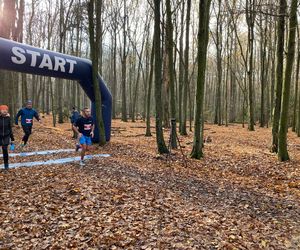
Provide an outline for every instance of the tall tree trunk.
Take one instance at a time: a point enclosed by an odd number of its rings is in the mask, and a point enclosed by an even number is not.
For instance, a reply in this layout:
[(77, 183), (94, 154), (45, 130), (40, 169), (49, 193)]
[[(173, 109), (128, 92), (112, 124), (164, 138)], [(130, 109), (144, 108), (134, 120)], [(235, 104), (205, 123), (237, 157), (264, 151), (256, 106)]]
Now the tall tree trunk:
[(150, 130), (151, 122), (150, 114), (151, 110), (151, 98), (152, 86), (153, 78), (154, 60), (154, 51), (155, 53), (154, 41), (155, 37), (153, 37), (153, 39), (151, 51), (150, 66), (150, 70), (148, 80), (147, 97), (147, 103), (146, 120), (146, 136), (151, 136), (151, 128)]
[[(153, 44), (153, 37), (152, 40), (149, 40), (150, 33), (150, 29), (151, 21), (149, 21), (147, 26), (146, 29), (146, 33), (147, 33), (145, 37), (146, 41), (145, 40), (146, 45), (145, 50), (145, 59), (144, 57), (145, 63), (145, 71), (144, 68), (142, 72), (143, 78), (143, 85), (144, 89), (143, 102), (143, 107), (142, 120), (147, 123), (146, 119), (147, 117), (147, 91), (149, 79), (150, 63), (152, 50)], [(151, 46), (148, 45), (151, 44)], [(150, 41), (151, 43), (148, 42)]]
[[(64, 0), (60, 0), (59, 22), (59, 52), (61, 53), (65, 53), (66, 35), (67, 28), (71, 11), (71, 7), (73, 4), (74, 0), (70, 0), (67, 7), (66, 8)], [(63, 118), (64, 118), (63, 110), (64, 106), (64, 85), (65, 81), (59, 78), (60, 79), (56, 79), (58, 100), (57, 99), (58, 107), (58, 123), (62, 123), (64, 122)]]
[(277, 34), (276, 63), (276, 71), (275, 94), (275, 104), (273, 114), (272, 140), (272, 144), (271, 151), (277, 153), (278, 151), (278, 140), (279, 124), (281, 105), (282, 88), (283, 74), (283, 70), (284, 48), (284, 43), (285, 23), (285, 19), (287, 4), (286, 5), (286, 0), (280, 0), (280, 6), (278, 15)]
[[(89, 37), (92, 61), (92, 71), (93, 85), (95, 97), (96, 120), (99, 130), (99, 146), (104, 145), (106, 142), (105, 132), (102, 114), (102, 104), (100, 88), (99, 83), (97, 78), (98, 74), (99, 62), (99, 54), (101, 43), (101, 18), (102, 4), (102, 0), (90, 0), (88, 4), (89, 29)], [(94, 26), (94, 6), (95, 4), (96, 24)]]
[(266, 39), (267, 45), (266, 45), (268, 49), (267, 56), (267, 63), (266, 68), (268, 69), (266, 77), (265, 77), (267, 82), (266, 91), (267, 100), (266, 105), (266, 124), (267, 128), (268, 128), (272, 118), (271, 113), (271, 108), (272, 104), (271, 101), (272, 93), (271, 93), (273, 72), (273, 62), (272, 64), (273, 56), (272, 45), (270, 45), (270, 41), (273, 41), (273, 17), (269, 18), (268, 19), (269, 23), (268, 30), (268, 38)]
[(127, 14), (126, 0), (124, 0), (124, 9), (123, 28), (123, 53), (121, 62), (122, 66), (122, 121), (127, 122), (127, 114), (126, 95), (126, 74), (127, 70), (126, 66), (127, 56), (126, 46), (127, 48), (126, 30)]
[[(293, 124), (292, 131), (297, 133), (298, 135), (297, 122), (297, 112), (298, 102), (298, 98), (300, 98), (298, 94), (299, 84), (299, 79), (300, 55), (300, 41), (299, 26), (297, 26), (297, 39), (298, 37), (297, 50), (298, 48), (297, 57), (296, 69), (295, 78), (295, 91), (294, 96), (295, 94), (294, 103), (293, 121)], [(299, 105), (299, 109), (300, 111), (300, 107)]]
[(18, 17), (17, 22), (17, 26), (14, 33), (14, 38), (12, 39), (21, 43), (23, 42), (23, 27), (24, 17), (25, 5), (24, 0), (19, 0)]
[(215, 40), (217, 53), (217, 81), (216, 90), (215, 107), (215, 111), (214, 124), (218, 124), (220, 127), (221, 123), (221, 97), (222, 69), (222, 30), (223, 26), (221, 16), (221, 0), (218, 0), (218, 10), (217, 19), (216, 32), (216, 36)]
[(229, 74), (229, 70), (231, 65), (230, 64), (230, 55), (232, 47), (230, 47), (229, 39), (230, 37), (230, 20), (227, 20), (227, 27), (226, 44), (226, 50), (228, 54), (226, 62), (226, 66), (225, 81), (225, 91), (225, 108), (224, 112), (225, 114), (225, 126), (228, 127), (228, 102), (229, 104), (228, 97), (228, 88)]
[(184, 77), (184, 66), (183, 61), (184, 55), (183, 46), (184, 28), (183, 30), (184, 24), (184, 15), (185, 5), (185, 1), (182, 1), (182, 9), (180, 25), (182, 28), (180, 32), (179, 41), (179, 66), (178, 85), (179, 85), (178, 89), (178, 93), (179, 97), (178, 96), (179, 112), (179, 130), (181, 135), (185, 135), (188, 134), (183, 132), (185, 131), (182, 131), (184, 119), (183, 111), (184, 107), (184, 103), (185, 101), (183, 100), (184, 96), (184, 84), (185, 86)]
[(248, 65), (247, 71), (248, 87), (248, 101), (249, 115), (248, 130), (250, 131), (254, 131), (254, 98), (253, 77), (253, 65), (254, 43), (254, 34), (255, 14), (256, 16), (255, 11), (254, 9), (256, 4), (256, 0), (246, 0), (246, 19), (248, 27), (248, 58), (247, 56), (248, 60), (247, 66)]
[(43, 77), (42, 86), (42, 90), (41, 88), (42, 95), (41, 93), (42, 97), (42, 101), (41, 99), (42, 104), (42, 108), (40, 109), (42, 109), (42, 113), (44, 114), (46, 109), (46, 77)]
[[(6, 14), (0, 17), (0, 37), (2, 37), (8, 39), (12, 39), (15, 32), (16, 9), (16, 5), (15, 1), (8, 0), (4, 0), (3, 3), (3, 7), (2, 12)], [(10, 82), (14, 84), (14, 83), (10, 81), (12, 78), (11, 72), (4, 71), (0, 70), (0, 86), (1, 92), (0, 101), (6, 104), (12, 108), (13, 100), (14, 98), (13, 93), (13, 89), (11, 86)]]
[(45, 106), (46, 104), (46, 109), (45, 111), (48, 116), (50, 113), (50, 101), (51, 95), (50, 90), (50, 86), (51, 82), (49, 85), (49, 80), (47, 79), (46, 83), (45, 81), (46, 87), (46, 101)]
[(27, 79), (26, 74), (22, 73), (21, 75), (21, 79), (22, 93), (22, 97), (21, 102), (24, 103), (25, 103), (26, 100), (28, 100), (28, 94)]
[[(137, 107), (139, 90), (140, 80), (141, 74), (144, 73), (140, 71), (143, 71), (142, 66), (142, 59), (144, 51), (145, 39), (144, 37), (143, 40), (140, 53), (139, 52), (137, 46), (136, 47), (137, 41), (133, 46), (136, 53), (135, 60), (136, 62), (136, 56), (138, 59), (138, 68), (137, 75), (134, 86), (133, 98), (132, 107), (132, 122), (135, 122), (136, 111)], [(147, 27), (147, 23), (145, 26), (145, 30)]]
[(261, 68), (260, 72), (261, 86), (261, 103), (260, 121), (260, 127), (264, 127), (265, 125), (265, 93), (267, 81), (266, 75), (266, 71), (267, 69), (265, 68), (266, 64), (266, 53), (267, 37), (268, 39), (267, 32), (267, 22), (265, 22), (265, 27), (263, 27), (262, 16), (261, 14), (260, 16), (260, 30), (261, 28), (260, 37), (261, 40), (260, 45), (260, 63)]
[[(297, 29), (298, 33), (298, 52), (297, 61), (296, 78), (297, 84), (299, 84), (299, 73), (300, 67), (299, 69), (300, 65), (300, 37), (299, 28)], [(300, 88), (298, 88), (298, 93), (299, 91), (298, 96), (299, 96), (298, 99), (298, 112), (297, 119), (298, 117), (297, 121), (298, 119), (297, 126), (297, 136), (300, 137)]]
[(279, 161), (284, 161), (289, 160), (289, 157), (287, 147), (288, 120), (289, 107), (290, 87), (291, 80), (293, 68), (294, 59), (295, 51), (295, 42), (297, 22), (297, 0), (292, 0), (291, 4), (289, 22), (289, 32), (288, 47), (286, 63), (285, 74), (284, 83), (283, 81), (281, 108), (279, 125), (278, 144), (278, 157)]
[[(63, 94), (63, 80), (59, 78), (56, 79), (57, 90), (57, 94), (58, 96), (57, 100), (58, 108), (58, 123), (63, 123), (63, 99), (64, 101)], [(59, 24), (60, 22), (59, 29), (59, 52), (62, 53), (63, 51), (64, 43), (63, 45), (64, 40), (64, 36), (65, 36), (64, 32), (64, 28), (63, 28), (65, 20), (64, 19), (64, 1), (62, 0), (60, 0), (60, 7)]]
[[(237, 118), (237, 116), (236, 118), (238, 108), (237, 107), (238, 94), (238, 90), (237, 85), (238, 81), (235, 74), (236, 74), (237, 70), (237, 52), (238, 54), (237, 47), (237, 42), (238, 42), (235, 36), (232, 36), (231, 41), (231, 52), (233, 47), (234, 49), (230, 58), (231, 71), (230, 78), (230, 109), (229, 122), (235, 122)], [(234, 31), (234, 24), (232, 24), (231, 27), (231, 33), (235, 32)], [(231, 22), (233, 22), (232, 19)]]
[(200, 9), (199, 18), (198, 43), (198, 75), (197, 80), (196, 99), (195, 116), (194, 127), (195, 125), (194, 134), (193, 147), (191, 155), (192, 158), (200, 159), (203, 155), (203, 125), (204, 121), (203, 116), (203, 106), (204, 92), (205, 80), (207, 48), (208, 43), (209, 31), (209, 16), (211, 0), (200, 0), (199, 5), (199, 11)]
[(190, 28), (191, 4), (191, 0), (187, 0), (186, 24), (185, 42), (184, 61), (184, 78), (183, 89), (182, 108), (182, 118), (181, 127), (180, 132), (181, 130), (181, 135), (187, 135), (186, 125), (187, 117), (187, 103), (189, 84), (189, 43), (190, 31), (189, 33)]
[(162, 57), (163, 69), (162, 68), (163, 73), (162, 77), (163, 81), (163, 95), (164, 97), (162, 101), (163, 109), (162, 117), (163, 121), (163, 127), (166, 128), (170, 128), (170, 113), (169, 109), (170, 107), (169, 103), (170, 97), (170, 86), (169, 84), (170, 82), (168, 78), (169, 77), (168, 70), (168, 61), (166, 49), (165, 48), (163, 43), (163, 48), (162, 53), (163, 53)]
[(166, 26), (166, 48), (168, 56), (168, 68), (170, 92), (170, 104), (171, 116), (171, 120), (176, 121), (170, 124), (172, 125), (171, 129), (171, 147), (173, 148), (177, 148), (177, 141), (176, 120), (176, 116), (175, 95), (175, 86), (174, 75), (173, 54), (173, 30), (172, 17), (171, 4), (170, 0), (166, 0), (167, 25)]
[(132, 122), (135, 122), (135, 118), (136, 114), (135, 113), (138, 100), (139, 85), (140, 81), (141, 69), (142, 65), (140, 61), (139, 62), (137, 76), (134, 87), (133, 99), (132, 108)]
[(116, 101), (117, 81), (117, 29), (116, 24), (113, 29), (113, 77), (112, 94), (113, 99), (112, 108), (112, 118), (116, 119)]
[[(270, 51), (271, 55), (271, 73), (270, 77), (271, 81), (270, 92), (270, 115), (269, 113), (270, 119), (270, 123), (274, 124), (273, 123), (274, 113), (273, 115), (274, 108), (275, 102), (274, 104), (275, 92), (275, 87), (276, 65), (275, 61), (276, 52), (273, 50)], [(277, 30), (278, 29), (274, 28), (274, 34), (273, 39), (272, 38), (272, 36), (270, 36), (271, 38), (270, 40), (274, 40), (277, 36)], [(272, 41), (269, 41), (269, 47), (272, 47)], [(273, 18), (274, 20), (276, 19), (274, 18)], [(276, 27), (275, 24), (274, 26)], [(272, 132), (273, 134), (273, 129)], [(270, 23), (272, 23), (271, 21)]]
[(160, 24), (160, 6), (161, 0), (154, 0), (154, 20), (155, 18), (154, 34), (155, 62), (155, 98), (156, 104), (155, 109), (156, 107), (156, 139), (157, 143), (158, 151), (160, 154), (169, 152), (168, 148), (166, 146), (163, 135), (162, 122), (162, 101), (161, 97), (162, 85), (162, 74), (161, 76), (162, 68), (161, 45), (160, 37), (161, 33)]
[(83, 107), (82, 106), (81, 98), (82, 100), (81, 96), (82, 98), (82, 93), (81, 88), (79, 84), (76, 85), (77, 93), (77, 97), (76, 104), (77, 102), (77, 107), (79, 108)]
[(51, 94), (51, 103), (52, 115), (53, 127), (56, 127), (56, 114), (57, 110), (56, 103), (54, 97), (54, 93), (53, 88), (55, 88), (55, 86), (56, 85), (52, 84), (51, 78), (49, 78), (50, 96)]

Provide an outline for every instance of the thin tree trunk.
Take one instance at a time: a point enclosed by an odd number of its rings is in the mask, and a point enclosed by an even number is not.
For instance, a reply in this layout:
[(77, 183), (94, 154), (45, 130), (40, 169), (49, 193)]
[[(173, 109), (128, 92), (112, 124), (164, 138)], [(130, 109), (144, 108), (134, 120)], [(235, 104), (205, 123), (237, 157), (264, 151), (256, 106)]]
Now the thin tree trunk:
[(295, 42), (297, 22), (297, 0), (292, 0), (291, 4), (289, 22), (289, 32), (288, 47), (286, 63), (285, 75), (284, 82), (283, 81), (281, 108), (279, 125), (278, 144), (278, 157), (279, 161), (285, 161), (289, 160), (289, 157), (287, 147), (288, 120), (289, 107), (290, 87), (291, 80), (293, 68), (294, 59), (295, 51)]
[(268, 70), (264, 67), (266, 66), (265, 60), (266, 62), (266, 53), (267, 35), (267, 22), (266, 20), (265, 27), (263, 27), (262, 18), (262, 16), (260, 16), (260, 27), (261, 31), (260, 35), (262, 42), (261, 40), (260, 49), (260, 54), (261, 60), (260, 58), (261, 68), (260, 76), (261, 82), (261, 103), (260, 123), (260, 127), (264, 127), (265, 125), (265, 91), (267, 82), (266, 73), (265, 71)]
[(115, 119), (116, 117), (116, 106), (117, 82), (117, 28), (118, 27), (114, 26), (113, 35), (113, 78), (112, 93), (113, 101), (112, 106), (112, 118)]
[(57, 109), (54, 97), (54, 93), (53, 88), (54, 87), (56, 86), (53, 84), (52, 85), (51, 78), (49, 78), (50, 92), (51, 98), (52, 110), (53, 126), (54, 127), (56, 127), (56, 115)]
[[(299, 96), (298, 98), (299, 81), (299, 76), (300, 58), (300, 41), (299, 32), (299, 28), (297, 25), (297, 33), (298, 41), (297, 46), (298, 44), (297, 61), (296, 65), (295, 82), (295, 93), (294, 104), (293, 121), (293, 125), (292, 130), (293, 132), (297, 132), (297, 112), (298, 100)], [(299, 109), (300, 111), (300, 106)]]
[(182, 110), (182, 118), (181, 127), (180, 132), (181, 130), (181, 135), (187, 135), (186, 123), (187, 119), (187, 103), (189, 84), (189, 43), (190, 31), (189, 33), (190, 27), (191, 5), (191, 0), (187, 0), (186, 22), (185, 46), (184, 57), (184, 78), (183, 91)]
[(254, 131), (254, 99), (253, 78), (253, 67), (254, 35), (255, 12), (254, 7), (255, 9), (256, 1), (254, 0), (246, 0), (246, 19), (248, 27), (248, 64), (247, 64), (249, 68), (247, 69), (248, 87), (248, 99), (249, 117), (248, 130), (250, 131)]
[(199, 11), (200, 9), (199, 18), (198, 43), (198, 72), (197, 83), (196, 98), (195, 119), (194, 124), (195, 128), (194, 133), (193, 147), (191, 155), (192, 159), (193, 158), (199, 159), (203, 157), (203, 125), (204, 121), (203, 116), (203, 106), (204, 92), (205, 80), (207, 48), (208, 43), (209, 31), (209, 15), (211, 0), (200, 0), (199, 5)]
[(157, 143), (158, 151), (161, 154), (170, 152), (166, 146), (163, 135), (162, 122), (162, 102), (161, 98), (162, 82), (162, 74), (161, 76), (162, 68), (161, 45), (160, 37), (161, 33), (160, 24), (160, 6), (161, 0), (154, 0), (154, 17), (155, 21), (154, 34), (155, 62), (155, 85), (156, 117), (156, 139)]
[[(299, 84), (299, 73), (300, 67), (299, 69), (300, 65), (300, 37), (299, 28), (297, 28), (298, 34), (298, 52), (297, 61), (296, 78), (297, 84)], [(299, 96), (298, 99), (298, 114), (297, 131), (297, 136), (300, 137), (300, 88), (298, 88), (298, 93), (299, 91), (298, 96)]]
[[(102, 106), (101, 93), (99, 83), (97, 78), (99, 65), (99, 54), (101, 43), (101, 18), (102, 4), (102, 0), (90, 0), (88, 4), (89, 28), (89, 37), (92, 61), (92, 72), (93, 84), (95, 99), (96, 120), (99, 130), (99, 146), (104, 145), (106, 142), (105, 132), (102, 114)], [(96, 25), (94, 25), (94, 5), (95, 3)]]
[(222, 69), (222, 25), (223, 27), (221, 16), (221, 0), (218, 0), (218, 12), (217, 16), (216, 35), (215, 41), (217, 53), (217, 79), (216, 92), (215, 107), (215, 111), (214, 124), (218, 124), (220, 127), (221, 123), (221, 97)]
[(152, 86), (153, 78), (154, 60), (154, 54), (155, 50), (154, 45), (154, 39), (156, 38), (153, 38), (153, 41), (151, 51), (150, 68), (150, 70), (148, 80), (147, 98), (146, 124), (146, 136), (152, 136), (150, 127), (151, 125), (150, 113), (151, 111), (151, 98)]
[[(184, 56), (183, 45), (184, 29), (182, 28), (180, 32), (179, 43), (179, 70), (178, 81), (179, 89), (178, 87), (179, 101), (179, 130), (181, 135), (185, 135), (188, 133), (183, 133), (185, 132), (181, 130), (185, 128), (183, 128), (184, 118), (183, 110), (185, 103), (184, 105), (185, 100), (183, 100), (184, 98), (185, 92), (184, 94), (185, 89), (183, 89), (187, 86), (185, 86), (184, 77), (184, 71), (183, 58)], [(181, 27), (184, 27), (184, 15), (185, 5), (185, 1), (182, 1), (182, 5), (181, 22)]]
[(127, 122), (127, 113), (126, 94), (126, 77), (127, 67), (126, 69), (127, 54), (126, 49), (127, 45), (126, 32), (126, 22), (127, 18), (126, 5), (126, 0), (124, 0), (124, 9), (123, 28), (123, 53), (121, 62), (122, 66), (122, 121)]
[(285, 22), (285, 18), (287, 3), (286, 5), (286, 0), (280, 0), (280, 6), (278, 15), (279, 15), (277, 27), (277, 35), (276, 64), (276, 71), (275, 94), (275, 105), (273, 114), (274, 114), (273, 118), (272, 139), (272, 144), (271, 151), (277, 153), (278, 151), (278, 138), (279, 124), (281, 105), (282, 92), (283, 70), (284, 48), (284, 42)]
[(171, 123), (171, 145), (172, 149), (177, 148), (177, 141), (176, 120), (176, 116), (175, 95), (175, 86), (174, 75), (173, 54), (173, 30), (172, 17), (171, 4), (170, 0), (166, 0), (167, 25), (166, 28), (166, 48), (168, 56), (168, 68), (170, 92), (170, 101), (171, 119), (172, 121), (176, 121)]

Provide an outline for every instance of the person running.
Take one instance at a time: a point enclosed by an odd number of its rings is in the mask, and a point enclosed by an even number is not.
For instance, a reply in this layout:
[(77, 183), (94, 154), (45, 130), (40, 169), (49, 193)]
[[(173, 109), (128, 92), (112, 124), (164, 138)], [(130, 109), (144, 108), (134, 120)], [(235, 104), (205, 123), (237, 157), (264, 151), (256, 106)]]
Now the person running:
[(73, 136), (72, 138), (75, 139), (77, 139), (78, 135), (74, 129), (73, 126), (74, 125), (76, 121), (80, 116), (79, 112), (74, 108), (76, 107), (73, 107), (72, 110), (70, 118), (71, 124), (72, 124)]
[(9, 165), (8, 146), (11, 142), (11, 150), (14, 146), (14, 138), (12, 129), (10, 116), (8, 112), (8, 106), (4, 105), (0, 105), (0, 145), (2, 148), (4, 164), (4, 169), (8, 171)]
[(39, 122), (41, 122), (41, 119), (40, 119), (38, 114), (37, 111), (32, 108), (32, 101), (30, 100), (29, 99), (26, 103), (26, 107), (19, 110), (16, 116), (15, 121), (15, 123), (18, 127), (18, 122), (20, 115), (21, 117), (21, 123), (24, 133), (24, 135), (22, 141), (23, 143), (19, 146), (23, 147), (26, 146), (26, 145), (31, 134), (32, 133), (33, 119), (34, 118)]
[(81, 154), (81, 158), (80, 165), (82, 166), (86, 165), (84, 163), (84, 158), (86, 151), (89, 151), (92, 144), (92, 140), (90, 139), (94, 137), (94, 122), (92, 117), (91, 116), (91, 112), (89, 108), (84, 108), (82, 111), (82, 116), (79, 118), (77, 120), (73, 126), (75, 131), (78, 133), (79, 138), (79, 142), (81, 146), (82, 149)]

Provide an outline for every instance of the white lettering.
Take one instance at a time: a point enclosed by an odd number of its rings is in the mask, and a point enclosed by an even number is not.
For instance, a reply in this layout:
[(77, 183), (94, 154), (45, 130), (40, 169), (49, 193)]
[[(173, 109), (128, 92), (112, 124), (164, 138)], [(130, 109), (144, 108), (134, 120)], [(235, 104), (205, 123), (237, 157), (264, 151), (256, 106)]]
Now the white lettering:
[(55, 56), (54, 59), (55, 57), (55, 63), (54, 70), (57, 71), (58, 71), (58, 69), (59, 67), (61, 72), (65, 72), (65, 66), (66, 62), (64, 58), (59, 57)]
[(35, 67), (36, 65), (37, 60), (37, 56), (40, 56), (40, 53), (35, 51), (27, 50), (25, 51), (32, 56), (31, 59), (31, 65), (29, 66)]
[(21, 53), (25, 53), (25, 50), (19, 47), (13, 47), (12, 49), (12, 53), (16, 56), (12, 56), (11, 59), (13, 63), (18, 64), (24, 64), (26, 61), (26, 57)]
[(53, 67), (51, 59), (49, 55), (48, 54), (44, 54), (43, 57), (41, 64), (40, 63), (39, 68), (43, 68), (47, 67), (49, 70), (53, 70)]
[(74, 60), (68, 59), (65, 60), (70, 64), (69, 72), (70, 74), (73, 73), (74, 69), (74, 65), (78, 63)]
[[(51, 58), (49, 54), (42, 54), (41, 56), (41, 53), (36, 51), (26, 49), (26, 50), (20, 47), (14, 47), (13, 46), (12, 51), (13, 56), (11, 56), (11, 59), (13, 63), (18, 64), (22, 64), (26, 63), (26, 53), (30, 55), (31, 57), (30, 67), (36, 67), (37, 65), (37, 61), (38, 57), (42, 56), (42, 60), (38, 67), (41, 68), (48, 68), (49, 70), (53, 70), (57, 71), (66, 72), (66, 64), (70, 66), (69, 67), (68, 73), (71, 74), (74, 72), (77, 61), (75, 60), (61, 58), (63, 57), (54, 56), (54, 62)], [(30, 60), (29, 58), (28, 56), (28, 60)]]

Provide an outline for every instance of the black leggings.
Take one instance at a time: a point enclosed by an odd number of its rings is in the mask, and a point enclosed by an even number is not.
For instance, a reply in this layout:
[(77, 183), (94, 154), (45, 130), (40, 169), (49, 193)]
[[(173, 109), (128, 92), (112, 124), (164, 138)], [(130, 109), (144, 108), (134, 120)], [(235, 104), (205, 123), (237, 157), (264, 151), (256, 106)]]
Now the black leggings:
[(24, 143), (25, 144), (27, 144), (30, 134), (31, 136), (32, 130), (32, 126), (22, 126), (24, 133), (25, 133), (22, 140)]
[(3, 154), (4, 165), (8, 165), (8, 146), (2, 146), (2, 150)]

